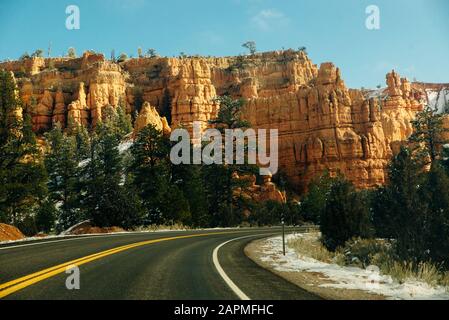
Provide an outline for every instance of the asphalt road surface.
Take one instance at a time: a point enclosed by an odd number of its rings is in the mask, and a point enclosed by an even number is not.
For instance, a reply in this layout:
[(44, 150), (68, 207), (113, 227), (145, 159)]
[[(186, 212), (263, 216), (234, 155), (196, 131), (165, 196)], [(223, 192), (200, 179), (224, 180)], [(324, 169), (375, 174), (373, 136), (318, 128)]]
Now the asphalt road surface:
[[(262, 268), (245, 256), (243, 249), (250, 241), (281, 233), (279, 228), (269, 229), (249, 229), (177, 232), (139, 233), (81, 237), (66, 239), (45, 240), (31, 243), (0, 246), (0, 298), (18, 300), (28, 299), (75, 300), (109, 299), (154, 300), (162, 299), (175, 300), (235, 300), (247, 298), (255, 300), (301, 300), (318, 299), (318, 297), (298, 287)], [(80, 273), (80, 290), (67, 290), (66, 280), (71, 274), (66, 274), (67, 266), (78, 265)]]

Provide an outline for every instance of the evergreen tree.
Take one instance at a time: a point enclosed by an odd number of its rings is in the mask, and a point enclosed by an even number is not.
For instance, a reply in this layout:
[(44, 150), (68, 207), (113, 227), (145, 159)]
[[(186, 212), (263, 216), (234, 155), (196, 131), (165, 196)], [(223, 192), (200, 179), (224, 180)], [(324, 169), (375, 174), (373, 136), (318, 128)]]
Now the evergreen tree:
[(422, 199), (424, 178), (423, 169), (424, 166), (421, 158), (412, 157), (412, 153), (407, 147), (402, 147), (400, 152), (393, 160), (390, 166), (389, 173), (389, 183), (380, 199), (383, 203), (378, 205), (377, 210), (374, 211), (374, 221), (377, 221), (378, 227), (381, 220), (381, 225), (386, 226), (386, 230), (380, 230), (381, 234), (392, 235), (396, 240), (396, 249), (400, 258), (416, 261), (423, 261), (425, 257), (426, 246), (425, 233), (423, 229), (428, 211), (428, 204)]
[(192, 221), (192, 216), (190, 210), (190, 206), (189, 202), (184, 195), (183, 191), (179, 187), (175, 185), (169, 185), (167, 191), (164, 196), (163, 202), (161, 208), (162, 215), (165, 222), (170, 224), (177, 223), (181, 223), (185, 225), (191, 225)]
[(133, 128), (131, 117), (131, 116), (126, 113), (126, 110), (123, 102), (121, 99), (120, 103), (117, 108), (117, 113), (116, 124), (119, 132), (122, 137), (123, 137), (132, 132)]
[(426, 259), (435, 263), (442, 264), (447, 268), (449, 267), (449, 241), (446, 240), (449, 239), (449, 193), (446, 191), (449, 190), (449, 178), (443, 168), (438, 164), (434, 164), (427, 176), (423, 188), (424, 189), (423, 196), (424, 200), (428, 205), (428, 210), (421, 232), (425, 234), (426, 238), (425, 253), (427, 253)]
[(277, 225), (281, 222), (285, 215), (286, 206), (276, 201), (270, 200), (259, 204), (256, 208), (255, 212), (251, 218), (251, 220), (255, 222), (260, 226), (268, 226)]
[(91, 137), (90, 150), (90, 156), (87, 164), (83, 169), (82, 191), (83, 197), (82, 203), (86, 216), (90, 218), (95, 226), (106, 227), (116, 226), (128, 228), (139, 224), (142, 212), (140, 201), (126, 184), (125, 174), (123, 166), (123, 160), (118, 148), (120, 141), (119, 137), (113, 126), (107, 122), (98, 124), (96, 131)]
[(195, 227), (206, 227), (210, 225), (210, 221), (208, 213), (208, 206), (206, 192), (204, 185), (201, 166), (197, 165), (189, 165), (181, 164), (179, 165), (172, 165), (171, 170), (171, 183), (177, 186), (187, 200), (190, 210), (190, 224)]
[(210, 121), (210, 123), (215, 125), (220, 131), (224, 132), (225, 129), (248, 128), (251, 126), (249, 122), (242, 119), (242, 115), (245, 102), (243, 99), (239, 99), (235, 100), (228, 96), (221, 96), (216, 98), (216, 102), (219, 102), (220, 108), (216, 119)]
[(368, 204), (366, 197), (363, 193), (357, 192), (352, 184), (341, 177), (335, 179), (330, 188), (325, 207), (321, 216), (321, 223), (320, 228), (324, 245), (330, 250), (334, 251), (339, 247), (344, 245), (350, 239), (356, 237), (368, 238), (372, 236), (373, 231), (369, 216)]
[(45, 164), (48, 174), (48, 181), (47, 185), (50, 193), (49, 198), (52, 204), (57, 206), (57, 213), (58, 221), (57, 230), (62, 231), (81, 221), (83, 217), (79, 209), (78, 196), (78, 160), (76, 142), (75, 137), (65, 135), (58, 124), (46, 135), (47, 145), (47, 154), (45, 160)]
[(243, 44), (242, 43), (242, 48), (243, 47), (249, 50), (250, 54), (253, 55), (255, 54), (257, 50), (256, 49), (256, 42), (252, 41), (249, 41), (247, 42)]
[[(236, 178), (236, 175), (255, 174), (258, 168), (254, 165), (220, 164), (215, 164), (203, 167), (205, 182), (205, 186), (208, 198), (209, 210), (212, 226), (230, 226), (239, 224), (242, 220), (242, 212), (241, 199), (235, 197), (234, 192), (237, 188), (244, 188), (248, 187), (248, 181)], [(216, 99), (220, 106), (218, 114), (215, 120), (209, 121), (213, 125), (224, 135), (226, 129), (245, 129), (251, 126), (249, 122), (242, 119), (242, 115), (244, 106), (244, 99), (235, 100), (228, 96), (223, 96)], [(245, 155), (249, 151), (245, 148)]]
[(73, 134), (75, 138), (76, 148), (76, 159), (78, 163), (79, 163), (85, 160), (89, 157), (90, 151), (90, 138), (88, 130), (84, 126), (80, 125), (79, 125), (74, 128)]
[(140, 131), (131, 149), (132, 160), (128, 170), (132, 176), (132, 183), (139, 194), (146, 212), (145, 224), (150, 224), (163, 223), (165, 218), (163, 210), (167, 193), (169, 189), (170, 175), (170, 167), (168, 158), (170, 147), (170, 142), (167, 138), (163, 136), (162, 132), (156, 129), (153, 125), (149, 125)]
[(18, 97), (16, 85), (12, 74), (4, 71), (0, 71), (0, 217), (4, 222), (16, 225), (22, 220), (29, 216), (44, 196), (46, 192), (45, 183), (46, 175), (41, 156), (31, 124), (31, 120), (29, 116), (21, 117), (21, 103)]
[(439, 113), (436, 109), (426, 106), (423, 111), (417, 114), (415, 120), (412, 121), (414, 131), (410, 138), (410, 141), (415, 143), (418, 150), (421, 154), (422, 157), (429, 157), (432, 164), (437, 158), (438, 160), (441, 153), (443, 145), (447, 143), (443, 134), (443, 133), (448, 130), (443, 127), (443, 120), (444, 114)]
[(36, 214), (35, 221), (35, 223), (37, 230), (43, 232), (48, 233), (53, 230), (58, 213), (58, 212), (54, 205), (52, 201), (44, 201), (39, 208)]
[(67, 56), (70, 58), (76, 58), (77, 56), (75, 48), (71, 47), (68, 49)]
[(310, 184), (308, 192), (303, 198), (300, 205), (300, 213), (301, 217), (307, 221), (310, 221), (316, 224), (319, 224), (321, 215), (326, 205), (326, 198), (328, 194), (333, 181), (330, 176), (328, 172), (326, 172), (318, 178), (313, 180)]

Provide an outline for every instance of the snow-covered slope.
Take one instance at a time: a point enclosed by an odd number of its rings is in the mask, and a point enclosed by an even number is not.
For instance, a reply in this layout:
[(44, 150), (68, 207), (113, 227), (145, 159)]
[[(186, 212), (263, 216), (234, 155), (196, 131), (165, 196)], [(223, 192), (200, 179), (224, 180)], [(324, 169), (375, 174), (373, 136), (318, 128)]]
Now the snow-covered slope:
[(426, 89), (427, 100), (430, 107), (435, 108), (441, 113), (445, 111), (448, 106), (449, 108), (449, 87), (445, 88), (437, 89)]

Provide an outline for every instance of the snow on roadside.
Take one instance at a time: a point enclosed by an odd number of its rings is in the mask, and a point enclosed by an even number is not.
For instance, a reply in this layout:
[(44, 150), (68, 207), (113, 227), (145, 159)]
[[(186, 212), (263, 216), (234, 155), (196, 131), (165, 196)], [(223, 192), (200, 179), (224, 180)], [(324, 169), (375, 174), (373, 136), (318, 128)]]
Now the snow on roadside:
[[(262, 244), (263, 255), (260, 260), (270, 263), (275, 270), (283, 272), (311, 272), (323, 274), (323, 280), (331, 280), (333, 283), (324, 282), (320, 287), (324, 287), (353, 290), (361, 290), (376, 294), (384, 295), (387, 299), (410, 300), (449, 300), (449, 292), (442, 286), (432, 287), (426, 283), (413, 280), (408, 280), (402, 284), (392, 280), (391, 276), (381, 275), (378, 270), (374, 269), (367, 270), (355, 267), (343, 267), (336, 264), (325, 263), (314, 259), (297, 254), (293, 248), (286, 246), (286, 257), (282, 253), (282, 237), (276, 237), (265, 240)], [(297, 234), (287, 236), (287, 241), (300, 237), (308, 236), (305, 234)]]

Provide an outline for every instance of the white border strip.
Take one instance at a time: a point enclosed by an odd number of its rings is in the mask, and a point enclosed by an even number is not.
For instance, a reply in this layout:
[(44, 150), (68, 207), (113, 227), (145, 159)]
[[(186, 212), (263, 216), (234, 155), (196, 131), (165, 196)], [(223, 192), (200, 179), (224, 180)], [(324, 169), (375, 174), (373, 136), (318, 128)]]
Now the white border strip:
[(213, 262), (215, 267), (222, 278), (233, 292), (237, 295), (240, 300), (251, 300), (229, 277), (225, 272), (221, 266), (218, 259), (218, 253), (221, 248), (231, 242), (242, 239), (252, 237), (256, 237), (261, 235), (250, 235), (229, 240), (221, 244), (215, 248), (212, 255), (213, 259)]

